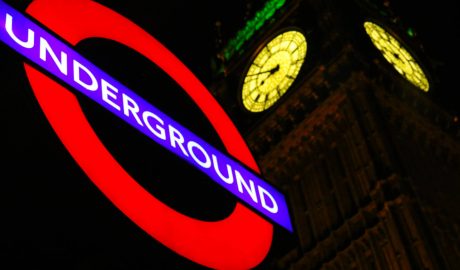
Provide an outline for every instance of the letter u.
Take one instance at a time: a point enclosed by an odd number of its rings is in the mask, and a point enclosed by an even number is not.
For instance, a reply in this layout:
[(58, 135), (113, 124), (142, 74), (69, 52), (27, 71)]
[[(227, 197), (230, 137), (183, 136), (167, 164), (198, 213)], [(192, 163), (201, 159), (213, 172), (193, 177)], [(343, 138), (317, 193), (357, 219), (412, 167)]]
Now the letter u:
[(219, 165), (217, 159), (217, 158), (213, 153), (212, 156), (212, 160), (214, 167), (214, 169), (217, 174), (221, 180), (228, 184), (232, 184), (234, 180), (233, 179), (232, 169), (229, 164), (226, 165), (227, 169), (228, 177), (226, 177), (220, 172)]
[(34, 32), (30, 29), (28, 29), (28, 34), (27, 41), (25, 41), (25, 42), (21, 40), (13, 33), (13, 29), (12, 25), (13, 23), (13, 19), (11, 15), (7, 13), (6, 16), (5, 26), (6, 30), (9, 35), (16, 43), (25, 48), (31, 49), (34, 45)]

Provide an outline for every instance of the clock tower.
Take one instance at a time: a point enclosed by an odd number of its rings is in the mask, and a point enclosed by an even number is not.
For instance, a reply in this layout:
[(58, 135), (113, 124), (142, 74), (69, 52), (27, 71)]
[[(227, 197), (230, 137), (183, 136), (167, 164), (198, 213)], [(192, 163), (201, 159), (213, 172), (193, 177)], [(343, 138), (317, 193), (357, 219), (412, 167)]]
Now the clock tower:
[[(460, 186), (460, 131), (457, 118), (432, 97), (444, 90), (435, 64), (431, 61), (414, 31), (391, 7), (388, 1), (359, 0), (353, 1), (325, 0), (273, 0), (264, 2), (254, 1), (248, 17), (239, 32), (221, 36), (221, 44), (215, 60), (215, 84), (210, 88), (241, 131), (254, 154), (264, 177), (282, 190), (289, 198), (295, 231), (295, 243), (285, 252), (271, 259), (270, 266), (274, 269), (454, 269), (460, 259), (460, 213), (458, 209)], [(265, 46), (272, 41), (275, 34), (292, 27), (299, 28), (305, 38), (306, 52), (303, 63), (282, 95), (278, 94), (275, 102), (257, 111), (249, 110), (241, 100), (253, 94), (253, 102), (262, 101), (260, 94), (244, 86), (252, 73), (266, 73), (254, 83), (254, 89), (261, 86), (281, 69), (281, 63), (267, 61), (274, 52), (261, 56)], [(258, 62), (258, 56), (265, 59)]]

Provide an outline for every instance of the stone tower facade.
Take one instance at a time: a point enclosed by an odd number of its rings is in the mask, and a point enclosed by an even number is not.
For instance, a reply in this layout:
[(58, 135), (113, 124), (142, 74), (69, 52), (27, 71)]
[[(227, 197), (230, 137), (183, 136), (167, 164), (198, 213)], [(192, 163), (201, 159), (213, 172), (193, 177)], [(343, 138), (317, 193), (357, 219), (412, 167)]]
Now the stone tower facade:
[[(247, 50), (223, 65), (225, 71), (212, 90), (240, 126), (265, 178), (282, 189), (290, 200), (297, 243), (290, 251), (273, 261), (273, 269), (457, 269), (460, 259), (460, 212), (458, 208), (460, 185), (460, 136), (457, 118), (449, 113), (398, 74), (372, 46), (365, 36), (361, 20), (373, 16), (388, 22), (397, 35), (402, 23), (391, 23), (391, 10), (382, 8), (387, 14), (379, 14), (370, 3), (375, 1), (357, 1), (352, 4), (337, 0), (319, 1), (290, 1), (254, 40), (247, 45)], [(289, 25), (302, 26), (310, 37), (308, 63), (287, 96), (265, 113), (255, 116), (243, 110), (236, 99), (244, 65), (250, 62), (251, 54), (270, 32)], [(416, 39), (408, 43), (423, 58), (423, 51), (418, 50)], [(429, 77), (436, 88), (436, 74)], [(424, 62), (429, 71), (429, 62)]]

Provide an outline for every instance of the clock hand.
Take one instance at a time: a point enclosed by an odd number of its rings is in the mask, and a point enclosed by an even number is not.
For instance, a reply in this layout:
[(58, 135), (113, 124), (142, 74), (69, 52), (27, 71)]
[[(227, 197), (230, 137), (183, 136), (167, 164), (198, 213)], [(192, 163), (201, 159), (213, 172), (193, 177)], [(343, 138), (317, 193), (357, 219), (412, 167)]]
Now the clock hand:
[(257, 73), (250, 74), (247, 76), (254, 76), (266, 73), (268, 73), (272, 74), (279, 70), (279, 65), (277, 65), (277, 66), (271, 69), (266, 71), (262, 71)]
[(270, 73), (265, 79), (261, 81), (260, 85), (262, 85), (266, 82), (264, 81), (270, 77), (270, 76), (278, 71), (280, 67), (279, 64), (277, 66), (266, 72), (270, 72)]

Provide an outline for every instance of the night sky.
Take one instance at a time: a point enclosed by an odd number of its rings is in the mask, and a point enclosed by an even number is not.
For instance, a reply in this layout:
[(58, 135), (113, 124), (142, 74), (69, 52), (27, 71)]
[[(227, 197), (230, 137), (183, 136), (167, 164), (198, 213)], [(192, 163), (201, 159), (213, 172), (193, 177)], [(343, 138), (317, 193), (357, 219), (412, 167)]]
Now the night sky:
[[(166, 269), (204, 269), (198, 265), (173, 253), (141, 230), (125, 216), (96, 188), (69, 154), (52, 129), (37, 102), (26, 79), (22, 63), (24, 59), (0, 43), (0, 74), (3, 84), (0, 99), (3, 122), (2, 135), (2, 185), (0, 189), (0, 269), (159, 269), (158, 264), (167, 265)], [(194, 217), (206, 220), (218, 220), (228, 215), (237, 201), (235, 197), (213, 183), (203, 175), (149, 140), (126, 124), (81, 95), (75, 92), (89, 121), (101, 139), (114, 156), (143, 187), (173, 208)], [(216, 32), (215, 21), (222, 21), (222, 34), (230, 36), (244, 25), (245, 1), (149, 1), (99, 0), (101, 4), (108, 6), (139, 25), (157, 39), (179, 58), (205, 85), (211, 85), (211, 59), (216, 53), (215, 38)], [(116, 43), (99, 39), (91, 39), (78, 44), (76, 49), (98, 66), (179, 122), (219, 149), (224, 149), (217, 135), (199, 110), (173, 81), (154, 65), (138, 54)], [(460, 14), (453, 0), (440, 0), (427, 4), (411, 1), (391, 1), (390, 5), (408, 24), (413, 26), (431, 62), (435, 64), (439, 87), (429, 94), (440, 104), (445, 105), (452, 113), (460, 113), (460, 95), (457, 83), (460, 40), (460, 30), (456, 27)], [(259, 266), (266, 267), (270, 258), (286, 251), (295, 244), (295, 236), (276, 226), (273, 245), (267, 260)], [(9, 1), (4, 1), (23, 12), (30, 1)], [(200, 191), (198, 195), (189, 191)]]
[(460, 9), (456, 1), (450, 0), (444, 0), (432, 2), (424, 1), (412, 1), (391, 1), (390, 5), (406, 24), (414, 29), (418, 38), (422, 45), (427, 57), (434, 69), (434, 74), (436, 78), (436, 83), (440, 85), (429, 94), (435, 101), (452, 113), (458, 115), (460, 112), (460, 96), (458, 82), (458, 76), (460, 69), (458, 66), (460, 59), (460, 53), (458, 49), (460, 46), (460, 30), (458, 26), (460, 19)]

